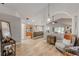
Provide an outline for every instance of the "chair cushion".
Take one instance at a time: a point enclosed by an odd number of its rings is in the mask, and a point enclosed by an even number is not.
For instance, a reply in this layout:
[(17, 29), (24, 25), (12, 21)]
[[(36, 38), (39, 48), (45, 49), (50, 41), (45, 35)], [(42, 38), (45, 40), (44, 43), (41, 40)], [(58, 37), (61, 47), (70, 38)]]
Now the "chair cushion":
[(71, 44), (71, 40), (69, 40), (63, 39), (63, 42), (62, 43), (67, 46)]

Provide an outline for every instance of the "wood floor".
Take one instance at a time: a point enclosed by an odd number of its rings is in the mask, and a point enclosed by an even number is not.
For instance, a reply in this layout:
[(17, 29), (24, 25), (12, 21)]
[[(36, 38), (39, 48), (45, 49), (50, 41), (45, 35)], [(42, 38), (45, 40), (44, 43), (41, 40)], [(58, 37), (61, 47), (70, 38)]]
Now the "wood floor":
[(19, 56), (63, 56), (63, 54), (58, 51), (55, 47), (56, 46), (50, 45), (48, 44), (44, 38), (39, 38), (41, 39), (32, 40), (34, 39), (29, 39), (25, 40), (17, 45), (16, 50), (16, 55)]

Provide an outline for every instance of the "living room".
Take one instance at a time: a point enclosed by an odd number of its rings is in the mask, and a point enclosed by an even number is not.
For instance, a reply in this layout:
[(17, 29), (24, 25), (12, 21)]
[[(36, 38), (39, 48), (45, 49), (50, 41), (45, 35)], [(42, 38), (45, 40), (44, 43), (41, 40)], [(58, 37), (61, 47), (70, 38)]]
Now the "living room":
[[(5, 38), (10, 39), (9, 36), (10, 37), (15, 41), (16, 42), (13, 42), (15, 49), (14, 47), (14, 51), (13, 54), (10, 55), (23, 56), (62, 56), (66, 55), (70, 56), (79, 55), (79, 46), (78, 48), (79, 44), (79, 39), (78, 41), (79, 33), (79, 26), (78, 28), (79, 22), (79, 10), (78, 12), (79, 8), (79, 4), (75, 3), (28, 3), (30, 4), (26, 3), (0, 3), (0, 21), (1, 19), (0, 23), (2, 34), (0, 34), (1, 36), (1, 45), (2, 45), (1, 47), (1, 55), (9, 56), (8, 55), (8, 54), (4, 52), (4, 54), (2, 51), (4, 51), (4, 48), (2, 46), (4, 46), (3, 42), (5, 41)], [(7, 22), (10, 24), (6, 26), (5, 22)], [(8, 35), (9, 37), (7, 37)], [(7, 45), (6, 47), (8, 47)]]

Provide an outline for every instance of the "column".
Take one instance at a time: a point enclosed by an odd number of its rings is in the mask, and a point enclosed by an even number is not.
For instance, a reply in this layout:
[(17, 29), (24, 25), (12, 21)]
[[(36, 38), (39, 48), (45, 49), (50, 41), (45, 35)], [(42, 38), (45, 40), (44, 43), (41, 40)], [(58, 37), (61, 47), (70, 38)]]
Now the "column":
[(78, 22), (79, 24), (78, 20), (78, 16), (74, 16), (72, 19), (72, 34), (74, 34), (78, 36)]

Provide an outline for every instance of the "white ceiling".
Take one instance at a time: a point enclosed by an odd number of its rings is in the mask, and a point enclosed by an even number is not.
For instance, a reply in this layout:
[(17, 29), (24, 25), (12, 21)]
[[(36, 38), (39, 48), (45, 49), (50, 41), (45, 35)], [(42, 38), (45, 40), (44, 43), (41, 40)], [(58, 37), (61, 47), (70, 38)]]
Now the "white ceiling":
[[(4, 4), (4, 7), (6, 7), (12, 10), (15, 11), (20, 14), (19, 14), (21, 17), (25, 18), (29, 16), (30, 17), (36, 16), (37, 17), (36, 15), (39, 15), (41, 12), (44, 11), (47, 7), (49, 5), (47, 3), (6, 3), (6, 4)], [(57, 21), (61, 23), (64, 23), (64, 24), (71, 24), (72, 20), (69, 18), (69, 16), (63, 14), (58, 14), (58, 15), (56, 15), (56, 18), (58, 18), (58, 20)], [(63, 17), (65, 17), (64, 19)], [(54, 5), (54, 4), (53, 5)], [(53, 9), (52, 9), (53, 10)], [(58, 17), (59, 17), (59, 18)], [(68, 17), (68, 18), (67, 17)]]
[(72, 19), (70, 18), (61, 18), (57, 20), (57, 22), (67, 25), (72, 25)]
[(31, 17), (38, 14), (43, 10), (45, 10), (43, 9), (47, 7), (47, 4), (45, 3), (7, 3), (3, 6), (5, 6), (10, 9), (16, 11), (21, 15), (19, 16), (25, 17), (29, 17), (27, 16)]
[(51, 21), (48, 25), (51, 26), (52, 24), (53, 28), (55, 26), (72, 26), (72, 19), (70, 18), (60, 18), (54, 21), (58, 22), (54, 24), (53, 25)]

